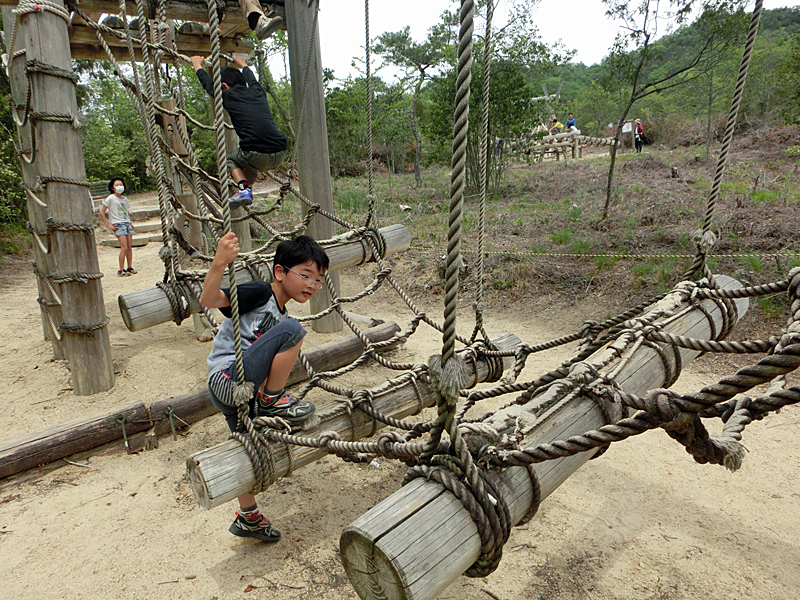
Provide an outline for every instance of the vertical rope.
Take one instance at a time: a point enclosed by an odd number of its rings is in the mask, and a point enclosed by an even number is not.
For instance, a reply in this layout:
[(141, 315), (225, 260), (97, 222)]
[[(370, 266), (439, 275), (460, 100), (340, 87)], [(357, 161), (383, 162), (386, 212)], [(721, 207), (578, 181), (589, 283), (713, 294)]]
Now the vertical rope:
[(375, 200), (373, 175), (373, 99), (371, 73), (371, 50), (369, 4), (369, 0), (365, 0), (365, 41), (366, 55), (365, 59), (366, 69), (367, 101), (367, 163), (368, 185), (368, 215), (365, 223), (365, 227), (369, 228), (374, 218)]
[(491, 29), (493, 14), (494, 2), (490, 0), (487, 6), (486, 28), (485, 33), (483, 87), (482, 102), (482, 119), (480, 157), (480, 188), (478, 252), (479, 258), (478, 283), (475, 306), (476, 320), (475, 327), (472, 337), (473, 342), (479, 331), (483, 331), (483, 299), (485, 272), (485, 262), (484, 258), (485, 246), (486, 214), (486, 202), (488, 175), (488, 143), (489, 121), (489, 101), (491, 66), (491, 59), (493, 48), (493, 42)]
[[(144, 68), (144, 87), (143, 102), (145, 109), (145, 123), (150, 151), (158, 185), (159, 208), (161, 215), (161, 225), (163, 245), (168, 246), (170, 238), (167, 225), (169, 205), (168, 194), (169, 186), (165, 172), (164, 165), (165, 159), (161, 145), (157, 141), (155, 118), (154, 95), (157, 90), (155, 79), (154, 69)], [(145, 16), (145, 0), (137, 0), (137, 9), (140, 26), (142, 61), (145, 65), (153, 65), (149, 46), (146, 42), (146, 38), (142, 29), (148, 22)], [(179, 268), (177, 257), (173, 251), (170, 262), (171, 276), (175, 278), (175, 273)], [(123, 6), (122, 15), (127, 28), (127, 20), (125, 10)]]
[[(222, 99), (221, 72), (219, 61), (221, 50), (219, 24), (215, 0), (207, 0), (209, 21), (209, 29), (211, 45), (211, 61), (212, 77), (214, 88), (214, 123), (220, 198), (222, 202), (223, 228), (225, 233), (231, 231), (231, 217), (229, 204), (226, 200), (228, 194), (226, 190), (229, 185), (229, 178), (227, 174), (226, 156), (227, 152), (224, 136), (224, 119)], [(227, 267), (230, 291), (230, 297), (237, 372), (237, 384), (245, 384), (242, 353), (237, 291), (234, 266), (232, 262)]]
[(462, 0), (459, 18), (461, 23), (459, 35), (457, 73), (457, 85), (454, 118), (454, 135), (451, 164), (452, 168), (450, 192), (451, 196), (449, 211), (448, 236), (446, 267), (444, 326), (442, 360), (443, 367), (455, 352), (456, 324), (459, 278), (462, 211), (465, 181), (466, 156), (472, 59), (474, 4), (474, 0)]
[[(721, 184), (727, 163), (728, 153), (733, 136), (746, 80), (753, 48), (757, 34), (763, 6), (763, 0), (757, 0), (751, 17), (749, 30), (741, 62), (736, 85), (726, 124), (726, 128), (721, 146), (713, 183), (703, 220), (701, 242), (707, 242), (717, 201), (718, 201)], [(705, 262), (708, 252), (701, 247), (698, 251), (698, 256), (689, 272), (693, 273), (700, 269), (705, 270)]]

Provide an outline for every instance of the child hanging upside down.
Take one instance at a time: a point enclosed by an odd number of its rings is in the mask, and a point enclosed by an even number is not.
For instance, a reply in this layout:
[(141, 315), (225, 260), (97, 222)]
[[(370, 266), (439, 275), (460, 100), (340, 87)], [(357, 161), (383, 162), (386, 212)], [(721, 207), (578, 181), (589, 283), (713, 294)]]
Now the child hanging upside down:
[[(221, 68), (222, 94), (223, 106), (230, 116), (233, 127), (239, 138), (239, 147), (233, 150), (227, 157), (227, 166), (239, 189), (237, 193), (229, 199), (231, 209), (251, 204), (253, 200), (251, 185), (257, 177), (259, 172), (277, 168), (284, 160), (287, 147), (286, 136), (275, 126), (265, 92), (242, 57), (234, 56), (234, 62), (239, 68), (227, 67)], [(213, 97), (214, 91), (213, 80), (203, 68), (204, 57), (200, 56), (191, 56), (191, 62), (204, 89)]]
[[(283, 389), (299, 354), (305, 331), (298, 321), (288, 317), (285, 306), (290, 299), (305, 304), (322, 286), (322, 278), (330, 262), (323, 248), (308, 236), (300, 236), (294, 240), (281, 242), (276, 249), (273, 266), (274, 282), (254, 281), (237, 286), (241, 344), (245, 381), (253, 383), (255, 390), (250, 402), (250, 417), (279, 417), (293, 423), (303, 422), (314, 414), (315, 405), (299, 399)], [(200, 303), (209, 308), (219, 308), (226, 317), (215, 338), (213, 348), (207, 360), (209, 374), (208, 385), (212, 402), (223, 414), (232, 433), (239, 426), (237, 410), (233, 403), (233, 391), (237, 376), (236, 358), (229, 289), (221, 289), (220, 284), (227, 265), (235, 259), (239, 251), (239, 244), (235, 235), (230, 231), (221, 238), (214, 258), (205, 278)], [(237, 517), (228, 530), (235, 535), (275, 543), (281, 535), (258, 510), (255, 496), (248, 493), (240, 496)]]

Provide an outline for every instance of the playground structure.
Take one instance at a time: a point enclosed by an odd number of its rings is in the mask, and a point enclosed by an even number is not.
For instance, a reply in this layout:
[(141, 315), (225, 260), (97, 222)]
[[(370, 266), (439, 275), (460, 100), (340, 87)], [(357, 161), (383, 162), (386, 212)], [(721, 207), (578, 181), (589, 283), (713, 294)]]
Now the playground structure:
[[(511, 526), (534, 513), (538, 503), (588, 459), (610, 443), (648, 429), (662, 426), (699, 461), (737, 468), (742, 458), (741, 432), (752, 419), (797, 401), (800, 390), (776, 390), (756, 401), (740, 402), (732, 396), (796, 369), (799, 355), (800, 269), (793, 270), (784, 282), (749, 288), (712, 273), (704, 263), (714, 238), (710, 231), (712, 206), (698, 241), (698, 259), (686, 275), (705, 277), (700, 283), (685, 282), (661, 298), (649, 300), (615, 318), (545, 344), (529, 346), (516, 340), (488, 340), (479, 309), (471, 338), (456, 335), (461, 205), (463, 200), (464, 106), (468, 106), (473, 4), (464, 1), (460, 15), (459, 70), (443, 328), (419, 310), (402, 335), (393, 334), (386, 342), (405, 339), (423, 322), (444, 333), (443, 351), (424, 365), (395, 364), (377, 351), (383, 347), (366, 339), (343, 310), (334, 277), (327, 278), (330, 297), (317, 314), (335, 329), (336, 315), (353, 329), (365, 348), (352, 365), (324, 375), (305, 364), (310, 380), (300, 397), (316, 386), (339, 395), (339, 406), (323, 414), (321, 428), (299, 434), (275, 419), (243, 420), (248, 432), (188, 459), (189, 473), (199, 503), (209, 508), (244, 491), (260, 492), (280, 477), (328, 452), (362, 463), (381, 456), (414, 462), (410, 475), (415, 481), (358, 520), (342, 534), (342, 552), (349, 577), (361, 597), (433, 598), (461, 573), (483, 577), (497, 566)], [(65, 11), (57, 4), (23, 5), (5, 24), (13, 22), (26, 53), (24, 73), (11, 43), (17, 111), (23, 113), (21, 135), (29, 198), (40, 224), (32, 224), (43, 263), (52, 262), (40, 280), (45, 331), (63, 347), (76, 372), (86, 348), (102, 355), (104, 315), (95, 313), (81, 327), (55, 326), (57, 309), (68, 315), (82, 302), (70, 288), (92, 284), (87, 302), (102, 302), (95, 255), (88, 249), (72, 275), (63, 272), (63, 253), (91, 238), (89, 219), (76, 204), (88, 204), (78, 163), (54, 175), (49, 168), (62, 167), (35, 138), (53, 140), (72, 129), (74, 121), (60, 104), (43, 105), (49, 78), (65, 89), (73, 83), (62, 60), (41, 50), (30, 20), (64, 42)], [(188, 262), (203, 260), (212, 241), (174, 225), (187, 218), (190, 231), (201, 219), (196, 207), (204, 204), (213, 217), (203, 217), (217, 233), (234, 228), (235, 221), (227, 211), (225, 182), (201, 177), (186, 145), (187, 164), (174, 146), (166, 143), (169, 126), (184, 141), (180, 101), (154, 100), (152, 81), (141, 105), (157, 158), (167, 281), (156, 303), (169, 309), (145, 310), (144, 321), (162, 322), (151, 315), (164, 312), (184, 318), (200, 308), (190, 301), (201, 275)], [(319, 110), (318, 74), (308, 66), (319, 62), (315, 4), (286, 1), (291, 64), (299, 67), (293, 91), (303, 122), (296, 128), (301, 190), (281, 177), (282, 192), (313, 199), (303, 223), (291, 232), (272, 231), (272, 240), (229, 270), (231, 284), (246, 276), (262, 277), (272, 242), (317, 224), (315, 236), (324, 240), (329, 251), (356, 246), (357, 262), (373, 259), (381, 270), (365, 293), (386, 281), (413, 307), (380, 261), (388, 253), (387, 233), (375, 226), (371, 210), (365, 226), (343, 236), (322, 235), (320, 221), (342, 225), (318, 198), (330, 195), (329, 169), (309, 170), (321, 155), (299, 141), (312, 138), (325, 140), (324, 111)], [(658, 388), (671, 386), (684, 363), (702, 350), (768, 354), (760, 363), (696, 394), (683, 396)], [(764, 342), (722, 343), (746, 308), (748, 296), (786, 291), (791, 295), (792, 311), (785, 335)], [(349, 390), (329, 383), (338, 373), (370, 358), (404, 373), (377, 390)], [(516, 382), (529, 354), (581, 339), (580, 350), (561, 367), (531, 382)], [(518, 393), (515, 403), (476, 423), (463, 417), (478, 400)], [(194, 3), (191, 15), (208, 19), (212, 59), (218, 73), (221, 30), (215, 5), (210, 2), (204, 18)], [(152, 31), (163, 32), (170, 8), (189, 4), (166, 2), (158, 7), (164, 14), (145, 17), (143, 3), (138, 6), (140, 22), (152, 21)], [(438, 418), (421, 424), (402, 421), (409, 413), (435, 403)], [(513, 369), (494, 389), (467, 392), (478, 380), (498, 380), (513, 358)], [(700, 418), (720, 417), (726, 424), (721, 436), (709, 436)], [(75, 189), (75, 219), (68, 222), (60, 192)], [(155, 53), (155, 74), (164, 40), (150, 46), (140, 38), (142, 59)], [(224, 117), (217, 101), (214, 130), (224, 151)], [(157, 133), (151, 116), (156, 107), (173, 122)], [(385, 424), (406, 432), (383, 433), (374, 442), (359, 442)], [(83, 20), (96, 34), (106, 33), (82, 3)], [(193, 193), (174, 194), (185, 183)], [(490, 39), (491, 3), (485, 39)], [(760, 2), (752, 19), (757, 29)], [(467, 347), (456, 353), (456, 340)]]
[(564, 160), (582, 158), (584, 148), (591, 147), (614, 146), (614, 138), (599, 138), (583, 135), (578, 131), (570, 131), (563, 133), (548, 135), (538, 140), (531, 137), (524, 137), (508, 140), (509, 152), (514, 159), (527, 161), (529, 164), (534, 162), (541, 163), (546, 157), (554, 157), (558, 162), (563, 156)]

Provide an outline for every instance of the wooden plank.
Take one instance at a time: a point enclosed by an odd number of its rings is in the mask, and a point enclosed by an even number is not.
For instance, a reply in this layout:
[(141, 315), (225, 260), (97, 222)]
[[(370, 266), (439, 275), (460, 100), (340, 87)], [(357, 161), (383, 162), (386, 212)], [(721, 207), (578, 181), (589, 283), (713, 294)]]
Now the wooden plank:
[(130, 435), (150, 428), (149, 416), (144, 404), (138, 402), (120, 408), (112, 412), (48, 429), (25, 437), (0, 447), (0, 478), (42, 465), (123, 437), (121, 419), (125, 418), (125, 432)]
[[(468, 513), (459, 502), (454, 502), (451, 515), (442, 514), (442, 503), (447, 494), (439, 495), (414, 512), (413, 517), (398, 523), (390, 511), (398, 509), (399, 494), (382, 502), (380, 516), (370, 511), (345, 529), (341, 539), (341, 554), (348, 577), (362, 599), (383, 598), (410, 600), (432, 600), (465, 571), (479, 556), (479, 534)], [(593, 430), (605, 424), (605, 418), (595, 401), (565, 383), (557, 382), (545, 388), (525, 405), (512, 404), (484, 420), (501, 435), (519, 430), (524, 437), (523, 446), (536, 446)], [(665, 371), (661, 360), (652, 349), (641, 345), (614, 379), (627, 391), (639, 394), (664, 385)], [(649, 310), (649, 317), (670, 333), (682, 333), (709, 340), (711, 328), (705, 315), (696, 308), (668, 323), (663, 317), (664, 310), (681, 302), (681, 294), (675, 292)], [(593, 451), (535, 465), (544, 499), (599, 450)], [(502, 471), (498, 477), (506, 483), (498, 489), (512, 513), (512, 523), (517, 523), (526, 512), (525, 504), (515, 497), (532, 491), (524, 468), (512, 467)], [(429, 498), (440, 486), (434, 482), (426, 482), (402, 499), (405, 504), (425, 495)], [(584, 361), (600, 369), (618, 342), (612, 342)], [(711, 300), (702, 302), (719, 330), (720, 310)], [(736, 280), (719, 275), (718, 282), (725, 288), (741, 287)], [(682, 362), (686, 364), (699, 353), (681, 348)], [(739, 317), (747, 311), (748, 300), (736, 300)], [(474, 532), (471, 540), (465, 542), (463, 535), (471, 527)], [(623, 414), (619, 407), (607, 404), (605, 408), (619, 411), (615, 418)], [(588, 366), (575, 365), (577, 369), (590, 370)], [(390, 531), (383, 524), (387, 522), (393, 524)]]
[[(194, 454), (187, 459), (187, 471), (191, 487), (199, 504), (208, 510), (253, 489), (255, 477), (252, 464), (245, 450), (238, 442), (229, 440), (211, 449), (204, 450)], [(375, 397), (372, 403), (376, 410), (397, 419), (403, 419), (417, 412), (422, 407), (433, 406), (437, 397), (427, 384), (418, 381), (416, 389), (411, 382), (385, 392), (380, 387), (374, 389)], [(374, 424), (372, 419), (360, 411), (354, 411), (351, 416), (342, 416), (323, 420), (319, 427), (304, 433), (310, 437), (325, 431), (335, 431), (344, 441), (365, 438), (384, 426), (380, 423)], [(292, 449), (292, 463), (295, 470), (326, 455), (326, 451), (311, 447), (297, 447)], [(270, 444), (275, 462), (275, 479), (285, 476), (289, 471), (290, 463), (285, 444)], [(511, 349), (519, 343), (519, 338), (512, 334), (506, 334), (492, 341), (501, 349)], [(488, 374), (487, 366), (482, 360), (476, 363), (477, 371), (471, 374), (472, 381), (468, 387), (473, 387), (477, 382), (485, 380)], [(512, 364), (513, 358), (503, 358), (505, 369)]]
[[(173, 313), (166, 293), (159, 288), (155, 287), (123, 294), (118, 297), (119, 307), (123, 320), (130, 331), (136, 331), (173, 320)], [(371, 246), (363, 241), (352, 241), (325, 248), (330, 260), (329, 271), (334, 272), (351, 266), (355, 266), (372, 260)], [(386, 256), (405, 250), (410, 247), (411, 237), (407, 229), (401, 225), (393, 225), (379, 229), (386, 242)], [(252, 275), (239, 264), (236, 273), (238, 282), (251, 281)], [(200, 312), (200, 305), (194, 297), (188, 299), (190, 313)]]

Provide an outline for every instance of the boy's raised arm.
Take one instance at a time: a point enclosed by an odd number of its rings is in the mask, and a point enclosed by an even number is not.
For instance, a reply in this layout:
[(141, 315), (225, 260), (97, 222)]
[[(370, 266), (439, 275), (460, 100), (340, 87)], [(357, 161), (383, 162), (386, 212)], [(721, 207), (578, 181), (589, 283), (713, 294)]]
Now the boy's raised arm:
[(220, 308), (230, 306), (230, 301), (228, 297), (221, 289), (220, 285), (227, 266), (239, 255), (239, 244), (238, 240), (233, 232), (227, 232), (220, 240), (214, 258), (205, 278), (202, 292), (200, 298), (200, 303), (209, 308)]

